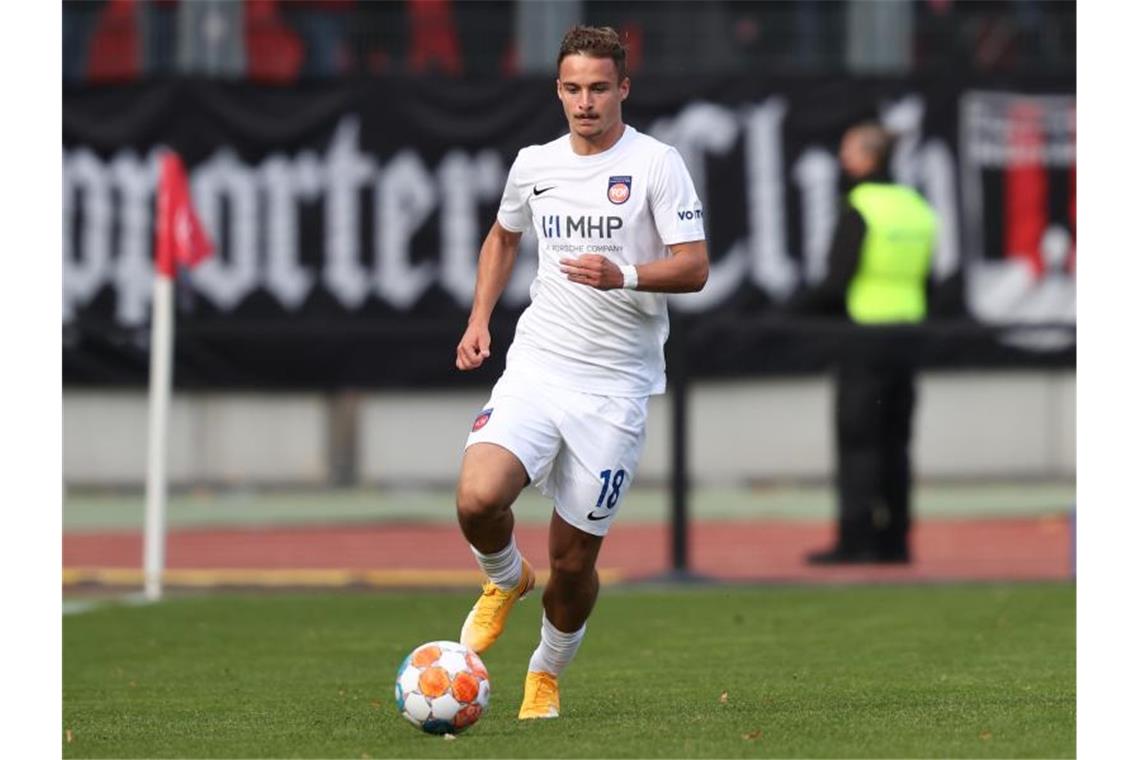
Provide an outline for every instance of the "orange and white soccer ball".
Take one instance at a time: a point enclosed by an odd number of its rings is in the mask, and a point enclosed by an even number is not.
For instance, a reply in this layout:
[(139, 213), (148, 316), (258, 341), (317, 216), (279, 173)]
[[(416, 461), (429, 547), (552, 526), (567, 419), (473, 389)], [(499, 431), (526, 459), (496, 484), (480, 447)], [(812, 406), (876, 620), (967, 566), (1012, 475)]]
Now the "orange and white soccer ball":
[(479, 656), (462, 644), (448, 641), (436, 641), (420, 645), (408, 655), (398, 669), (395, 690), (396, 705), (401, 715), (414, 725), (426, 732), (434, 734), (455, 734), (473, 725), (489, 707), (490, 695), (490, 680), (487, 670)]

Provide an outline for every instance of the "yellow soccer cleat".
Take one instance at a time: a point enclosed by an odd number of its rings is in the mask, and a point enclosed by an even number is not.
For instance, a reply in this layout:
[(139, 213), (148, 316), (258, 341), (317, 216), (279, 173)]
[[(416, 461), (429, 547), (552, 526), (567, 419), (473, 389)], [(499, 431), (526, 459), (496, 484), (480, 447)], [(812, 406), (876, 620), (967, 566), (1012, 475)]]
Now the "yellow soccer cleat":
[(558, 685), (556, 676), (545, 672), (528, 672), (526, 677), (523, 700), (518, 716), (519, 720), (534, 719), (546, 719), (557, 718), (559, 714), (560, 703)]
[(520, 583), (510, 592), (501, 590), (489, 580), (483, 584), (482, 594), (468, 615), (461, 629), (460, 642), (480, 655), (493, 644), (504, 630), (506, 621), (515, 602), (522, 598), (535, 587), (535, 575), (529, 563), (523, 558)]

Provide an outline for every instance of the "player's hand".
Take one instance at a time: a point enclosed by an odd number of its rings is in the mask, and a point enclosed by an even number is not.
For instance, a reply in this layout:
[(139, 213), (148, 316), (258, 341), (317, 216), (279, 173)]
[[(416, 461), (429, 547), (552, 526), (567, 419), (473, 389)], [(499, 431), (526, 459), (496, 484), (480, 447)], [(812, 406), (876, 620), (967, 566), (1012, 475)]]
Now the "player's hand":
[(490, 356), (490, 348), (491, 340), (488, 327), (484, 324), (469, 324), (457, 347), (456, 356), (456, 367), (465, 371), (477, 368)]
[(618, 265), (602, 255), (596, 254), (585, 254), (575, 259), (565, 258), (560, 260), (560, 268), (570, 281), (603, 290), (607, 290), (624, 287), (624, 277)]

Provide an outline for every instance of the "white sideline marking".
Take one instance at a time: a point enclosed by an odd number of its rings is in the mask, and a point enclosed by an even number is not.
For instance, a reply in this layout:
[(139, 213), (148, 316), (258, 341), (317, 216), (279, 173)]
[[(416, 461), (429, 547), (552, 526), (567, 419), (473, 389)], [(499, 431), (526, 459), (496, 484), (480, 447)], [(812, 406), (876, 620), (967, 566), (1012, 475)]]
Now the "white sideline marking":
[(63, 616), (81, 614), (105, 607), (116, 606), (138, 606), (153, 603), (140, 593), (135, 593), (112, 598), (94, 599), (62, 600), (62, 612)]
[(62, 613), (64, 616), (69, 615), (81, 614), (101, 606), (105, 602), (94, 600), (64, 600), (62, 604)]

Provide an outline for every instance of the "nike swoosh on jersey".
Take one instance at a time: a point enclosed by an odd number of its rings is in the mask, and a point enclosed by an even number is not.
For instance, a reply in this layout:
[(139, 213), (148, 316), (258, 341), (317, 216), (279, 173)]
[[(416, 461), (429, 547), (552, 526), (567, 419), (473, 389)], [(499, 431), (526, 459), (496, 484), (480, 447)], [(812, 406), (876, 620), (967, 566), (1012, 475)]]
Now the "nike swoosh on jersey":
[(592, 521), (596, 521), (606, 519), (612, 515), (612, 512), (600, 515), (596, 515), (592, 512), (587, 514), (587, 518)]
[(555, 188), (557, 186), (551, 186), (540, 190), (536, 185), (533, 190), (533, 195), (538, 196), (550, 190)]

